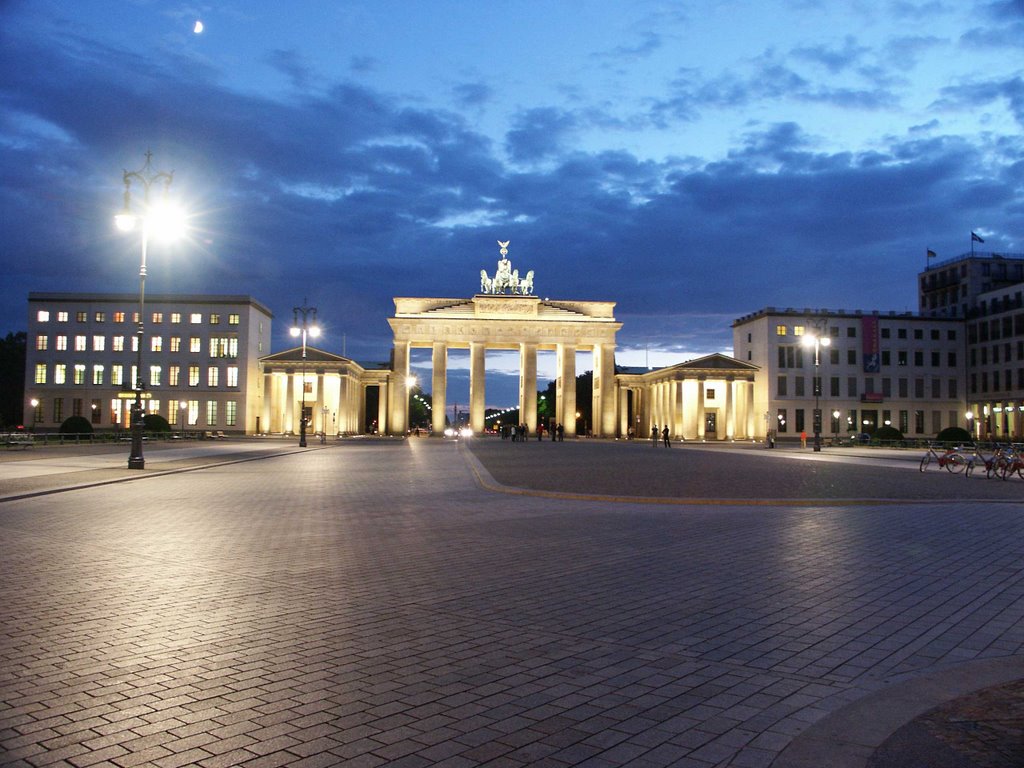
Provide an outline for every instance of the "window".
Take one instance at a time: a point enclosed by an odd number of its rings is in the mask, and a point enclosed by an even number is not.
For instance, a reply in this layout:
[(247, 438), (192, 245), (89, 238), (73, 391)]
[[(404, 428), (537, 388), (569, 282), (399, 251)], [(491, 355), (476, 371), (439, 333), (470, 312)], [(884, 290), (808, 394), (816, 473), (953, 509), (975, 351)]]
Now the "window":
[(906, 366), (908, 363), (908, 354), (906, 350), (901, 350), (897, 352), (897, 366)]
[(75, 351), (87, 351), (87, 337), (83, 335), (75, 335), (74, 347)]
[(840, 377), (830, 377), (830, 397), (840, 397)]
[(202, 313), (191, 313), (190, 318), (190, 322), (193, 324), (198, 324), (202, 323)]
[(937, 377), (931, 379), (931, 397), (934, 399), (941, 399), (941, 380)]
[(847, 363), (850, 365), (856, 365), (857, 359), (857, 355), (856, 350), (850, 348), (847, 352)]
[(101, 364), (93, 364), (93, 372), (92, 381), (93, 385), (102, 385), (104, 378), (104, 366)]
[(932, 329), (930, 332), (930, 336), (931, 340), (940, 340), (940, 331), (937, 329)]
[(180, 366), (176, 365), (171, 365), (169, 368), (168, 385), (174, 387), (179, 386), (180, 372)]
[(914, 390), (915, 394), (914, 397), (920, 399), (924, 398), (925, 394), (924, 378), (915, 378), (914, 383)]
[(846, 334), (848, 338), (856, 338), (856, 327), (851, 326), (847, 328), (847, 332)]
[(188, 416), (187, 421), (188, 425), (194, 426), (198, 423), (199, 405), (199, 400), (190, 400), (188, 403)]
[(805, 413), (804, 409), (795, 409), (795, 431), (803, 433), (805, 430)]
[(207, 401), (206, 420), (208, 426), (216, 426), (217, 422), (217, 401), (213, 400)]
[(948, 330), (947, 331), (947, 340), (953, 341), (956, 340), (956, 330), (954, 329), (950, 329)]
[(794, 336), (803, 336), (805, 332), (804, 326), (794, 326)]
[(950, 378), (947, 383), (948, 389), (948, 399), (956, 399), (958, 396), (958, 386), (956, 378)]
[[(106, 313), (101, 311), (94, 312), (94, 321), (97, 323), (101, 323), (105, 322)], [(97, 400), (93, 402), (98, 402)]]
[(170, 350), (173, 354), (180, 351), (181, 337), (177, 336), (171, 336), (170, 339)]
[(150, 365), (150, 386), (161, 386), (161, 366), (157, 365)]
[(139, 352), (139, 336), (135, 335), (131, 337), (131, 352)]
[(200, 373), (198, 365), (190, 365), (188, 371), (189, 369), (189, 378), (188, 382), (189, 386), (198, 386)]
[(840, 355), (840, 350), (836, 348), (829, 349), (829, 360), (830, 364), (835, 365), (839, 365)]
[(931, 367), (940, 367), (940, 356), (941, 358), (940, 352), (934, 350), (931, 354)]
[(48, 322), (50, 318), (50, 314), (49, 311), (43, 310), (38, 310), (37, 313), (37, 322)]
[(784, 325), (776, 325), (776, 335), (783, 337), (787, 335), (787, 327)]
[(216, 366), (212, 366), (208, 368), (208, 387), (217, 387), (219, 382), (219, 370)]
[(887, 350), (883, 350), (881, 353), (881, 363), (883, 366), (887, 366), (891, 365), (891, 353)]
[(162, 352), (162, 336), (151, 336), (151, 352)]
[(884, 398), (890, 398), (892, 395), (892, 382), (891, 378), (883, 377), (882, 380), (882, 394)]
[(68, 347), (67, 343), (68, 337), (64, 335), (58, 335), (56, 338), (56, 349), (59, 351), (66, 351)]
[(118, 323), (123, 323), (125, 320), (125, 312), (114, 312), (112, 315), (113, 322)]
[(124, 343), (125, 337), (122, 335), (112, 337), (112, 347), (113, 351), (120, 352), (124, 351)]
[(198, 337), (192, 336), (194, 337), (190, 337), (190, 347), (189, 351), (193, 353), (197, 353), (201, 352), (201, 339)]
[(209, 321), (211, 325), (216, 325), (220, 324), (220, 313), (211, 313)]
[(778, 432), (783, 433), (787, 432), (787, 409), (778, 409), (776, 420)]
[(858, 381), (856, 377), (848, 377), (847, 386), (847, 396), (851, 398), (857, 397), (857, 393), (858, 389), (857, 383)]
[(84, 323), (88, 321), (88, 313), (85, 311), (76, 311), (76, 321), (80, 323)]
[(37, 351), (46, 351), (48, 346), (48, 337), (45, 335), (37, 335), (35, 347)]
[(163, 312), (152, 312), (152, 324), (158, 324), (163, 323)]
[(79, 364), (74, 364), (74, 376), (73, 383), (76, 385), (80, 385), (85, 383), (86, 372), (86, 368), (85, 364)]
[(69, 318), (67, 311), (58, 311), (57, 316), (57, 321), (63, 323), (67, 323)]
[(907, 339), (907, 329), (903, 328), (899, 328), (897, 331), (897, 339)]
[(228, 366), (226, 370), (226, 385), (229, 387), (238, 387), (238, 366)]
[(891, 335), (891, 329), (886, 327), (880, 329), (880, 336), (885, 339), (889, 339)]
[(53, 422), (59, 423), (63, 421), (63, 398), (54, 398), (53, 407)]
[(58, 384), (61, 385), (66, 383), (66, 364), (60, 363), (54, 364), (54, 384)]
[[(240, 321), (240, 315), (236, 313), (228, 315), (228, 325), (239, 325)], [(749, 334), (748, 335), (748, 342), (750, 341)], [(233, 402), (232, 400), (228, 402)]]
[(233, 427), (237, 425), (237, 401), (233, 400), (228, 400), (225, 404), (225, 412), (226, 426)]
[(915, 350), (914, 355), (914, 365), (919, 367), (924, 365), (923, 360), (923, 351), (919, 350)]
[(105, 347), (105, 336), (99, 335), (94, 335), (92, 341), (92, 345), (93, 351), (104, 351)]
[(952, 352), (948, 352), (947, 361), (947, 365), (952, 368), (957, 366), (957, 357), (956, 352), (950, 351)]
[(124, 367), (120, 364), (115, 364), (111, 366), (111, 384), (114, 386), (123, 386), (124, 380)]
[(35, 363), (35, 371), (34, 384), (47, 384), (47, 365), (44, 363)]
[(805, 380), (803, 376), (797, 376), (794, 381), (795, 387), (794, 395), (798, 397), (804, 396), (805, 392)]
[(914, 339), (917, 340), (923, 340), (923, 329), (914, 329)]
[(785, 375), (780, 375), (777, 379), (777, 396), (784, 397), (788, 395), (787, 388), (787, 381), (788, 377)]
[(173, 312), (170, 316), (170, 322), (173, 324), (181, 324), (181, 313), (177, 312)]
[(920, 434), (924, 434), (924, 427), (925, 419), (923, 410), (914, 410), (914, 425), (915, 433)]

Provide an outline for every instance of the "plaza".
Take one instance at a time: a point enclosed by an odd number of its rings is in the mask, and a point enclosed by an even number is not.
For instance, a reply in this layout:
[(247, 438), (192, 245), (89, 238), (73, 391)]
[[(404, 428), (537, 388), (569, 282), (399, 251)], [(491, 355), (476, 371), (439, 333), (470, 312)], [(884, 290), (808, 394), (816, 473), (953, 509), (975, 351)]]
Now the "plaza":
[(888, 737), (931, 708), (978, 690), (1024, 678), (1021, 495), (1024, 483), (917, 471), (917, 452), (835, 450), (822, 452), (686, 444), (664, 450), (644, 441), (528, 441), (359, 438), (298, 449), (291, 440), (249, 439), (188, 445), (150, 444), (146, 471), (128, 471), (118, 447), (102, 454), (68, 447), (7, 453), (0, 464), (3, 581), (0, 590), (0, 750), (4, 765), (113, 765), (682, 766), (866, 766)]

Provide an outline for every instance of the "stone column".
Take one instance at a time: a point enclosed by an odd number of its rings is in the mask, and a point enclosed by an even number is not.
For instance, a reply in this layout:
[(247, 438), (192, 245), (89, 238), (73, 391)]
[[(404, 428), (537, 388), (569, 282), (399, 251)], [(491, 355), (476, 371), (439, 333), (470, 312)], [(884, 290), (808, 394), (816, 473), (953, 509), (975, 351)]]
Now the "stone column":
[(601, 344), (594, 347), (594, 377), (593, 381), (594, 393), (592, 410), (593, 416), (593, 431), (596, 436), (609, 437), (615, 435), (615, 408), (614, 385), (615, 381), (614, 364), (614, 344)]
[(630, 425), (629, 420), (629, 399), (628, 395), (629, 391), (626, 387), (619, 387), (617, 396), (618, 404), (618, 423), (619, 435), (623, 438), (628, 437)]
[[(263, 395), (261, 407), (260, 429), (265, 433), (271, 432), (271, 415), (273, 412), (273, 374), (265, 370), (263, 374)], [(175, 399), (175, 406), (176, 410), (180, 410), (177, 406), (178, 399)], [(179, 414), (179, 419), (184, 414)]]
[(705, 420), (705, 378), (699, 378), (697, 385), (697, 439), (704, 439), (706, 423)]
[(390, 389), (390, 419), (387, 433), (394, 435), (404, 435), (406, 431), (408, 422), (408, 388), (407, 379), (409, 375), (409, 353), (410, 347), (408, 342), (395, 340), (393, 351), (393, 370), (394, 374)]
[(378, 387), (379, 394), (378, 397), (378, 406), (377, 429), (378, 434), (387, 434), (387, 430), (389, 426), (387, 421), (389, 393), (389, 388), (387, 382), (381, 382)]
[(438, 437), (443, 436), (445, 427), (446, 405), (446, 378), (447, 356), (447, 344), (443, 342), (434, 342), (432, 346), (432, 401), (431, 422), (433, 434)]
[(293, 369), (286, 372), (286, 385), (285, 400), (284, 421), (282, 425), (282, 432), (294, 434), (297, 424), (294, 413), (296, 401), (295, 390), (295, 379), (297, 374)]
[(557, 344), (556, 350), (558, 379), (556, 386), (556, 420), (563, 425), (565, 435), (572, 436), (576, 434), (576, 384), (575, 361), (576, 349), (575, 344)]
[[(327, 425), (324, 418), (323, 407), (325, 403), (324, 394), (324, 377), (325, 375), (323, 370), (315, 370), (317, 391), (314, 406), (313, 422), (314, 432), (323, 431), (326, 435), (327, 429)], [(316, 428), (319, 423), (319, 429)]]
[(734, 379), (730, 378), (725, 381), (725, 439), (731, 439), (735, 438), (735, 426), (736, 422), (735, 415), (734, 389)]
[(483, 432), (485, 427), (485, 373), (486, 369), (485, 362), (485, 345), (480, 342), (470, 342), (470, 362), (471, 366), (470, 383), (470, 427), (474, 434), (479, 434)]
[(522, 420), (528, 426), (530, 435), (536, 435), (537, 425), (537, 343), (520, 343), (520, 382), (519, 407)]

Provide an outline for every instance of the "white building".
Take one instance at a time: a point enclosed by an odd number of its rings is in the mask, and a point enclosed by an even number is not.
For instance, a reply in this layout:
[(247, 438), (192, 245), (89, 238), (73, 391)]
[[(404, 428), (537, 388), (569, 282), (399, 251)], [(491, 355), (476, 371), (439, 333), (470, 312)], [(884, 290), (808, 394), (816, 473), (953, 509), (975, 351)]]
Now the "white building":
[[(760, 369), (754, 383), (753, 408), (760, 416), (759, 437), (774, 429), (781, 435), (812, 434), (816, 399), (822, 412), (821, 434), (825, 437), (872, 431), (888, 423), (908, 437), (933, 436), (948, 426), (966, 427), (965, 355), (964, 326), (960, 319), (923, 317), (907, 314), (836, 310), (780, 309), (769, 307), (736, 320), (733, 325), (734, 355), (739, 361), (751, 363)], [(820, 338), (817, 367), (813, 338)]]
[[(258, 359), (270, 349), (272, 315), (269, 310), (250, 297), (217, 295), (151, 295), (146, 297), (141, 350), (141, 378), (146, 391), (145, 412), (162, 415), (170, 424), (190, 429), (245, 433), (259, 432), (261, 382)], [(131, 392), (138, 377), (139, 333), (138, 296), (133, 294), (29, 293), (24, 424), (53, 431), (69, 416), (84, 416), (98, 429), (127, 428), (130, 422)]]

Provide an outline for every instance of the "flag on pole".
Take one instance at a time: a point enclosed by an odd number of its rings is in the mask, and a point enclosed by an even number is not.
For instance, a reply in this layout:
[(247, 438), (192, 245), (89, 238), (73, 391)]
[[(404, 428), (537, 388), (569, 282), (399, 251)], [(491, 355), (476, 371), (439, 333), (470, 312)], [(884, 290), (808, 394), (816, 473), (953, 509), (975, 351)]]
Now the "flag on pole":
[(931, 249), (927, 249), (926, 253), (926, 257), (929, 258), (933, 258), (937, 257), (937, 253), (933, 250)]
[(972, 244), (974, 242), (983, 243), (985, 242), (983, 238), (982, 238), (974, 232), (972, 230), (971, 235)]

